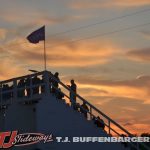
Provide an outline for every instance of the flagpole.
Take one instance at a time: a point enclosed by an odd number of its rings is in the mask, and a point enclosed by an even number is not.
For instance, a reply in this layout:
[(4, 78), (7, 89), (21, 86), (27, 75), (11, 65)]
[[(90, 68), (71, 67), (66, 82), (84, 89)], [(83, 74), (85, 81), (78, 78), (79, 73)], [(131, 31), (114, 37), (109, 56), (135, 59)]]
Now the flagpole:
[(46, 59), (47, 61), (46, 54), (46, 43), (44, 38), (44, 69), (47, 70), (47, 62)]
[(46, 71), (47, 67), (47, 63), (46, 52), (46, 47), (45, 32), (45, 24), (44, 26), (33, 32), (29, 35), (28, 34), (27, 38), (30, 43), (36, 44), (40, 42), (40, 41), (44, 41), (44, 48), (43, 46), (44, 50), (44, 55), (43, 53), (44, 57), (43, 55), (44, 59), (44, 64), (43, 65), (45, 66), (43, 66)]
[(46, 55), (47, 57), (46, 52), (46, 42), (45, 29), (45, 24), (44, 27), (44, 68), (46, 72), (47, 68), (47, 58)]

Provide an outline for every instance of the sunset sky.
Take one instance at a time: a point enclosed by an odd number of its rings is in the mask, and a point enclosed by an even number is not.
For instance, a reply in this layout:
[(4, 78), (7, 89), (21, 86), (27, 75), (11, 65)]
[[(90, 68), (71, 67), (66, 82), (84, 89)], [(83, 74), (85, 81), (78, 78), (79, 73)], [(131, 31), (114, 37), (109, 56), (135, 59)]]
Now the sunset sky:
[[(58, 71), (63, 82), (67, 84), (72, 78), (76, 81), (78, 88), (78, 93), (105, 113), (130, 131), (134, 133), (150, 132), (150, 0), (0, 0), (0, 75), (0, 81), (22, 75), (29, 74), (28, 69), (43, 70), (43, 42), (36, 44), (30, 44), (25, 38), (33, 31), (46, 24), (46, 43), (48, 70), (52, 72)], [(111, 33), (117, 30), (122, 30), (144, 24), (148, 24), (120, 32)], [(111, 19), (127, 15), (129, 16), (118, 19)], [(142, 12), (135, 15), (128, 15), (140, 11)]]

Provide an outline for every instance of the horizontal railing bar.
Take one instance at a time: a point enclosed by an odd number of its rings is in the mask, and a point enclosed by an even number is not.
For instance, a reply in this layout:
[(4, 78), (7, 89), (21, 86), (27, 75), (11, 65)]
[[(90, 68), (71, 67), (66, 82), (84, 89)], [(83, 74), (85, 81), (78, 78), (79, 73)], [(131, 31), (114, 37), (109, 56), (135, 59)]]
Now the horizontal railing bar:
[(42, 74), (46, 71), (41, 71), (43, 72), (34, 73), (36, 74), (31, 74), (27, 75), (14, 78), (2, 81), (0, 81), (0, 85), (3, 84), (9, 83), (14, 81), (15, 80), (19, 80), (23, 78), (27, 78), (30, 77), (31, 78), (35, 76), (44, 75)]
[(31, 86), (27, 85), (29, 86), (20, 87), (18, 88), (17, 86), (17, 90), (29, 89), (29, 88), (33, 89), (32, 88), (36, 87), (40, 86), (38, 87), (45, 85), (45, 83), (42, 83), (38, 84), (31, 84)]
[[(109, 127), (109, 125), (108, 125), (104, 122), (105, 125), (118, 135), (121, 136), (118, 132), (113, 129), (114, 128)], [(87, 109), (82, 108), (79, 104), (79, 108), (80, 108), (84, 109), (86, 112), (94, 117), (97, 117), (91, 113), (91, 112), (86, 110)], [(66, 98), (67, 97), (69, 100), (70, 98), (70, 97), (66, 95), (66, 94), (62, 92)], [(58, 89), (57, 88), (53, 86), (57, 91)], [(98, 120), (100, 121), (99, 118)]]
[[(45, 85), (45, 83), (40, 83), (42, 84), (33, 84), (35, 85), (31, 84), (31, 86), (20, 87), (18, 88), (17, 86), (17, 91), (22, 90), (28, 89), (31, 88), (31, 89), (35, 87), (40, 86), (38, 87)], [(0, 94), (13, 92), (14, 91), (13, 87), (12, 89), (6, 90), (3, 91), (3, 89), (0, 93)]]
[(60, 84), (66, 89), (70, 91), (74, 94), (81, 100), (84, 102), (86, 102), (86, 104), (87, 104), (100, 114), (107, 119), (112, 123), (114, 124), (126, 133), (131, 136), (133, 135), (127, 131), (127, 130), (122, 127), (117, 123), (102, 112), (99, 110), (94, 106), (87, 101), (78, 94), (77, 94), (73, 91), (67, 86), (60, 81), (59, 81), (54, 77), (52, 73), (49, 72), (50, 76)]
[[(118, 135), (121, 136), (118, 132), (113, 129), (114, 128), (109, 127), (109, 125), (108, 125), (104, 122), (105, 125)], [(92, 112), (85, 110), (87, 109), (82, 108), (83, 109), (89, 114), (93, 116), (93, 117), (97, 117), (91, 113)], [(70, 97), (66, 95), (66, 94), (62, 92), (66, 98), (67, 97), (69, 100), (70, 98)], [(54, 88), (57, 90), (57, 88), (55, 86)], [(80, 109), (81, 107), (79, 104)], [(100, 121), (99, 118), (98, 120)]]
[[(105, 118), (109, 120), (109, 121), (115, 125), (127, 134), (127, 135), (132, 137), (133, 135), (130, 133), (125, 129), (117, 123), (102, 112), (99, 110), (94, 106), (87, 101), (79, 95), (77, 94), (73, 91), (67, 86), (60, 81), (56, 79), (52, 73), (50, 71), (49, 74), (52, 78), (66, 89), (74, 94), (81, 100), (84, 102), (86, 102), (86, 104), (87, 104), (100, 114)], [(143, 145), (146, 149), (148, 149), (150, 148), (145, 145), (146, 144), (141, 143), (139, 144)], [(135, 145), (133, 144), (129, 143), (132, 145)], [(68, 95), (67, 97), (69, 98)], [(115, 131), (114, 128), (113, 130)]]
[[(106, 124), (108, 123), (103, 122), (105, 125), (118, 135), (121, 136), (120, 134), (108, 125)], [(84, 110), (88, 112), (86, 113), (88, 113), (94, 117), (96, 117), (98, 121), (100, 121), (97, 117), (90, 112), (91, 111)]]
[[(110, 126), (109, 128), (109, 124), (108, 126), (105, 122), (103, 123), (112, 131), (118, 135), (121, 136), (121, 134), (120, 134), (112, 128)], [(88, 113), (95, 117), (97, 116), (95, 116), (91, 113), (85, 109), (83, 108), (81, 109), (83, 109)], [(132, 143), (128, 143), (135, 148), (137, 147)], [(64, 96), (66, 96), (68, 98), (70, 97), (68, 96), (64, 93), (63, 92)], [(80, 106), (79, 106), (80, 108), (82, 107)], [(98, 120), (100, 121), (99, 118)]]
[[(64, 87), (66, 87), (66, 89), (72, 92), (77, 96), (79, 95), (77, 94), (69, 89), (69, 88), (60, 81), (56, 81), (59, 83)], [(120, 134), (108, 125), (104, 122), (105, 125), (112, 131), (118, 135), (121, 136), (121, 134)], [(137, 148), (135, 144), (131, 142), (128, 143), (135, 148)], [(149, 150), (149, 146), (148, 148), (145, 144), (141, 143), (140, 144), (142, 145), (147, 149)], [(66, 95), (66, 94), (61, 91), (64, 95), (66, 97), (69, 99), (70, 99), (70, 97)], [(93, 116), (94, 116), (93, 114), (88, 111), (84, 109), (86, 112)], [(82, 100), (85, 101), (87, 103), (93, 108), (91, 104), (84, 99)], [(57, 91), (58, 89), (57, 88), (53, 86)], [(54, 79), (52, 74), (52, 78), (55, 80), (56, 80), (58, 79)], [(80, 107), (81, 109), (81, 106), (79, 106)], [(98, 120), (100, 121), (99, 118)], [(83, 109), (84, 108), (82, 108), (82, 109)], [(99, 111), (99, 110), (98, 109), (98, 111)], [(96, 117), (97, 116), (95, 116), (95, 117)], [(109, 118), (109, 117), (108, 116), (108, 118)], [(106, 119), (107, 119), (107, 118), (106, 117)], [(118, 127), (118, 126), (117, 125), (117, 127)], [(124, 130), (124, 132), (125, 132), (125, 131)], [(131, 134), (131, 136), (132, 136), (132, 135)]]
[[(2, 85), (8, 83), (9, 85), (12, 81), (11, 86), (15, 84), (14, 83), (21, 79), (30, 78), (32, 80), (32, 76), (33, 77), (37, 76), (44, 75), (44, 73), (48, 73), (51, 78), (57, 82), (63, 87), (70, 92), (71, 92), (76, 95), (77, 98), (83, 102), (85, 102), (88, 106), (101, 115), (106, 119), (112, 123), (112, 124), (116, 126), (127, 134), (128, 136), (132, 137), (134, 136), (130, 133), (120, 125), (105, 114), (94, 106), (87, 101), (78, 94), (71, 90), (70, 88), (60, 81), (56, 79), (52, 73), (48, 71), (41, 71), (43, 72), (38, 72), (36, 73), (23, 76), (3, 81), (0, 81), (0, 95), (7, 93), (14, 92), (14, 87), (9, 87), (13, 89), (11, 89), (4, 91), (2, 91)], [(42, 86), (46, 84), (44, 83), (36, 84), (32, 84), (32, 81), (31, 81), (30, 80), (30, 85), (23, 87), (16, 87), (15, 85), (15, 90), (16, 92), (20, 90), (31, 89), (38, 86)], [(105, 125), (112, 131), (119, 135), (120, 135), (120, 134), (104, 122)], [(148, 150), (149, 148), (148, 146), (143, 143), (140, 143), (140, 145), (141, 145), (147, 149)], [(65, 94), (65, 93), (61, 91), (64, 95), (66, 97), (69, 99), (71, 98)], [(90, 112), (86, 112), (88, 113), (93, 116), (95, 116)], [(134, 145), (134, 147), (136, 146), (132, 143), (129, 144)], [(15, 97), (10, 98), (12, 99)], [(49, 82), (49, 81), (50, 80), (46, 81)], [(2, 105), (2, 100), (1, 103)]]

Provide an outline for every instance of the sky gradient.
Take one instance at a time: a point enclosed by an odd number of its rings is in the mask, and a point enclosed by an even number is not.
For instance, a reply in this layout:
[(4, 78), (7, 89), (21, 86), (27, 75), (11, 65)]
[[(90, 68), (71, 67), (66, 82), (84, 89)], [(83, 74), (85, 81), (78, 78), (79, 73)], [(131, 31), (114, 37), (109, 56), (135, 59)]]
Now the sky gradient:
[[(4, 80), (10, 78), (23, 75), (28, 74), (28, 69), (35, 69), (41, 71), (43, 70), (43, 43), (41, 42), (36, 45), (30, 44), (26, 39), (27, 35), (41, 26), (46, 25), (46, 44), (48, 64), (48, 69), (52, 72), (58, 71), (63, 82), (68, 84), (70, 79), (74, 78), (78, 86), (78, 93), (96, 106), (130, 131), (134, 133), (150, 132), (150, 116), (150, 58), (150, 24), (129, 30), (88, 39), (85, 38), (94, 36), (98, 34), (110, 33), (114, 31), (146, 23), (150, 23), (150, 10), (134, 15), (99, 24), (78, 30), (70, 31), (74, 29), (93, 24), (106, 20), (130, 14), (147, 9), (150, 9), (150, 0), (77, 0), (0, 0), (0, 55), (1, 65), (0, 74), (0, 80)], [(84, 40), (76, 42), (70, 42), (82, 39)]]

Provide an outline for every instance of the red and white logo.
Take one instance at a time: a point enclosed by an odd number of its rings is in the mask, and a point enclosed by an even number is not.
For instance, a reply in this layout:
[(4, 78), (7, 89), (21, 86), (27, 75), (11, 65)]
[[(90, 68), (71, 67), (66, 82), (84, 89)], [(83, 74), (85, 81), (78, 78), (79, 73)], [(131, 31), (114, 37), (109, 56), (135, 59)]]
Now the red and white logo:
[(8, 132), (0, 132), (0, 149), (3, 148), (3, 149), (10, 148), (13, 146), (24, 146), (38, 143), (42, 141), (45, 143), (50, 142), (54, 141), (53, 140), (52, 134), (48, 135), (47, 135), (40, 133), (28, 133), (18, 134), (18, 131), (10, 131)]

